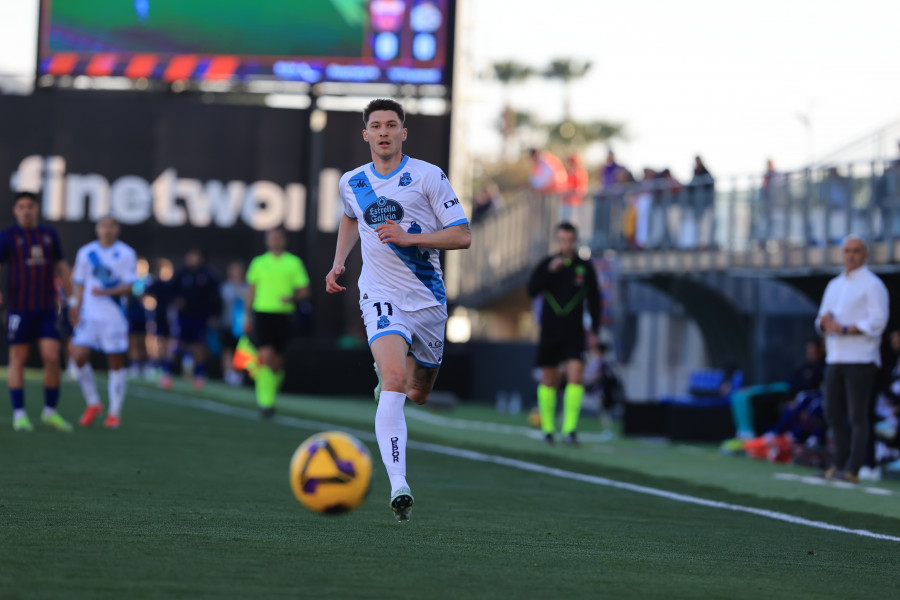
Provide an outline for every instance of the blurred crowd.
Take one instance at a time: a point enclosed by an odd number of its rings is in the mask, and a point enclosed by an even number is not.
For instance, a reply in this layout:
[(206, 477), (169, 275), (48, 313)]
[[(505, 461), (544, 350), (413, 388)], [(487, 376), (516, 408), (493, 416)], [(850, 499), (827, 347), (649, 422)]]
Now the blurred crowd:
[[(158, 382), (162, 388), (171, 388), (173, 375), (179, 372), (191, 379), (195, 387), (202, 387), (208, 368), (219, 369), (224, 380), (235, 387), (243, 382), (243, 373), (233, 368), (233, 352), (244, 332), (245, 304), (247, 299), (246, 266), (241, 260), (227, 264), (224, 281), (208, 263), (205, 253), (199, 249), (193, 249), (186, 253), (181, 264), (177, 265), (165, 257), (150, 261), (141, 257), (137, 264), (138, 279), (135, 283), (127, 307), (129, 330), (128, 373), (131, 378), (141, 377)], [(72, 330), (66, 311), (61, 311), (61, 330), (66, 338), (64, 348), (70, 349)], [(75, 366), (68, 351), (68, 374), (75, 380)]]
[[(706, 249), (715, 245), (715, 214), (716, 180), (700, 156), (695, 156), (690, 179), (685, 182), (679, 181), (669, 168), (645, 168), (636, 173), (619, 162), (611, 149), (594, 175), (596, 194), (592, 199), (588, 194), (590, 176), (577, 152), (571, 152), (561, 159), (550, 150), (530, 149), (530, 190), (540, 196), (559, 196), (559, 220), (573, 222), (583, 238), (603, 245), (620, 241), (629, 249), (662, 248)], [(854, 178), (834, 165), (805, 175), (799, 191), (791, 188), (793, 174), (778, 171), (773, 160), (769, 159), (759, 177), (754, 179), (749, 209), (749, 240), (760, 243), (791, 238), (804, 239), (813, 244), (836, 243), (849, 231), (859, 232), (875, 240), (892, 233), (900, 238), (900, 211), (893, 208), (892, 199), (900, 198), (900, 146), (898, 142), (898, 158), (888, 161), (863, 178)], [(472, 216), (475, 223), (504, 209), (507, 204), (500, 186), (488, 181), (474, 196)], [(869, 208), (879, 209), (877, 217), (870, 214)], [(795, 218), (805, 212), (805, 219)], [(809, 198), (801, 202), (802, 193)]]

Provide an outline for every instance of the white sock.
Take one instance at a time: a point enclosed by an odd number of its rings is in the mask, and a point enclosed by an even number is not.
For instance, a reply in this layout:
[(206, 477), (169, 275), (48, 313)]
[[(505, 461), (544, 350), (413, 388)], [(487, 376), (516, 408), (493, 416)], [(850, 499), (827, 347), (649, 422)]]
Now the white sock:
[(375, 418), (375, 425), (376, 437), (382, 457), (390, 482), (392, 492), (401, 487), (408, 487), (406, 480), (406, 459), (407, 427), (403, 410), (406, 395), (398, 392), (381, 391)]
[(126, 391), (127, 373), (126, 369), (121, 369), (114, 371), (110, 371), (108, 375), (109, 407), (109, 415), (120, 416), (121, 411), (125, 396)]
[(77, 378), (83, 395), (88, 406), (98, 405), (100, 401), (98, 392), (96, 386), (94, 374), (90, 363), (86, 363), (85, 365), (77, 370)]
[(14, 419), (18, 419), (23, 417), (27, 417), (27, 413), (25, 409), (23, 408), (21, 409), (14, 409), (13, 412), (13, 417)]

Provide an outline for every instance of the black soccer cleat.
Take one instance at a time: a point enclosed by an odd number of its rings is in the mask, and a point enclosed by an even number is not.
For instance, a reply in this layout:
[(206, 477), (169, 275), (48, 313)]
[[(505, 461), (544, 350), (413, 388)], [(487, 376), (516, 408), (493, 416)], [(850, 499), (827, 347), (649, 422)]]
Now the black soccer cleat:
[(577, 447), (580, 445), (577, 439), (576, 432), (572, 431), (563, 438), (563, 442), (568, 445), (575, 447)]

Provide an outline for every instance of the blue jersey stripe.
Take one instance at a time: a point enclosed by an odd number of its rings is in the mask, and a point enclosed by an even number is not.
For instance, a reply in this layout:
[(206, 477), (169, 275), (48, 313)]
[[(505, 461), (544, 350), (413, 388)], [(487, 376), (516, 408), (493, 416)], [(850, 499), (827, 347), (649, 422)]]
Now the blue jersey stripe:
[[(397, 247), (394, 243), (387, 244), (402, 261), (434, 296), (440, 304), (444, 304), (446, 300), (446, 294), (442, 279), (425, 254), (417, 246), (407, 247)], [(365, 213), (366, 208), (376, 202), (378, 198), (371, 185), (364, 171), (360, 171), (349, 179), (350, 187), (362, 212)], [(398, 170), (405, 164), (408, 157), (405, 157)]]
[(445, 226), (444, 225), (444, 229), (464, 224), (468, 224), (468, 220), (465, 218), (458, 220)]
[(390, 242), (389, 245), (394, 252), (422, 283), (431, 291), (437, 301), (443, 305), (446, 301), (446, 295), (442, 279), (436, 270), (434, 266), (425, 256), (417, 246), (405, 247), (399, 247)]
[(365, 213), (365, 209), (370, 205), (377, 202), (377, 196), (372, 188), (371, 184), (364, 171), (361, 171), (350, 178), (349, 184), (353, 193), (362, 212)]

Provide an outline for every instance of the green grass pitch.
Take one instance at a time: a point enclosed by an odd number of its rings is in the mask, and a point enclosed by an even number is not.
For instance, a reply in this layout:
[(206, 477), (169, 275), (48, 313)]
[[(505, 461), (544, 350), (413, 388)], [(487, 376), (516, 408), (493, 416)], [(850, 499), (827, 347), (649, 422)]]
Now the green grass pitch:
[[(212, 385), (201, 395), (180, 386), (170, 395), (148, 386), (131, 385), (121, 430), (108, 432), (98, 425), (63, 435), (38, 424), (40, 387), (29, 382), (29, 410), (37, 430), (30, 434), (13, 433), (8, 409), (0, 414), (0, 595), (1, 599), (210, 598), (805, 598), (893, 597), (900, 593), (899, 542), (825, 530), (427, 451), (422, 442), (483, 453), (737, 505), (766, 509), (847, 528), (900, 536), (900, 483), (879, 482), (880, 494), (776, 479), (776, 472), (807, 473), (802, 470), (719, 456), (713, 449), (629, 440), (549, 448), (524, 435), (524, 418), (500, 417), (486, 407), (463, 407), (448, 415), (409, 409), (410, 439), (420, 444), (409, 450), (409, 474), (416, 500), (412, 522), (395, 523), (387, 506), (389, 491), (375, 444), (366, 438), (377, 471), (369, 498), (359, 510), (331, 518), (307, 512), (293, 497), (286, 478), (293, 449), (323, 422), (371, 432), (374, 407), (371, 401), (292, 397), (279, 402), (280, 414), (295, 418), (272, 422), (253, 420), (251, 392)], [(76, 385), (66, 383), (61, 411), (74, 422), (83, 406)], [(479, 430), (493, 423), (514, 425), (509, 431), (489, 434)]]

